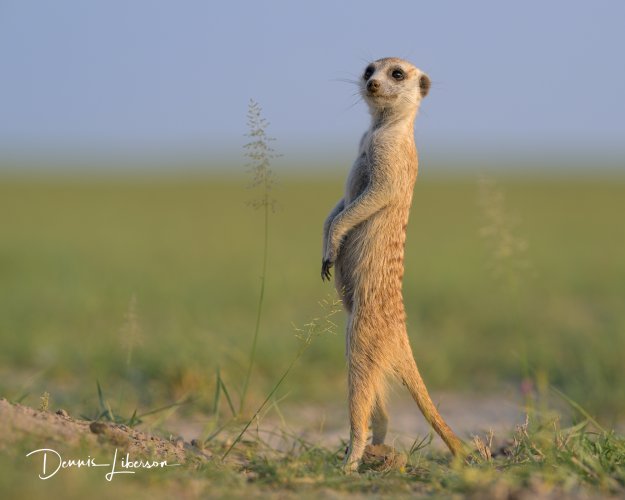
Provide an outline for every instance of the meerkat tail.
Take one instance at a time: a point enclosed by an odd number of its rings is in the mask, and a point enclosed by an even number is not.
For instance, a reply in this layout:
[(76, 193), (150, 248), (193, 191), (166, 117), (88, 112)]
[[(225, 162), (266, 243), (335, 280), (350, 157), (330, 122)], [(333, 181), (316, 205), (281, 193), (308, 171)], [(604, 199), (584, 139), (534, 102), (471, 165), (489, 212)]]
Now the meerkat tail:
[(425, 418), (445, 443), (454, 456), (463, 456), (465, 452), (463, 443), (455, 434), (440, 415), (431, 398), (414, 360), (412, 359), (406, 363), (407, 367), (402, 377), (402, 380), (406, 386)]

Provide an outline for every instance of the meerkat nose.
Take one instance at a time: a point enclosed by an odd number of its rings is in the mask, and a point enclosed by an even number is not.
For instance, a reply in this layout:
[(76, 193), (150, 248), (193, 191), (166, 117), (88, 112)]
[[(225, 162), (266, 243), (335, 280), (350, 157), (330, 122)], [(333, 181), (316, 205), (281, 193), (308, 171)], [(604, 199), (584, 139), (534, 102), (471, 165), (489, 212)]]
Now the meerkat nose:
[(367, 82), (367, 90), (372, 93), (376, 93), (379, 89), (380, 88), (380, 84), (378, 80), (377, 80), (372, 79)]

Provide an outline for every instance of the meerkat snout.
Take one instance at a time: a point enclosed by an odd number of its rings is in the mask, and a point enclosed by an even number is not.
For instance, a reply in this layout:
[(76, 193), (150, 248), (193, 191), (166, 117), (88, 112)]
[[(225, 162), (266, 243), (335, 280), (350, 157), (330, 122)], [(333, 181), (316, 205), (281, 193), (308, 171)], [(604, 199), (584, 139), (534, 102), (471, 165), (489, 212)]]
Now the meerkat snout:
[(375, 94), (380, 88), (380, 83), (378, 80), (370, 79), (367, 83), (366, 87), (367, 89), (370, 93)]
[(422, 99), (425, 95), (426, 97), (428, 93), (431, 86), (431, 81), (429, 77), (424, 73), (422, 73), (419, 79), (419, 86)]

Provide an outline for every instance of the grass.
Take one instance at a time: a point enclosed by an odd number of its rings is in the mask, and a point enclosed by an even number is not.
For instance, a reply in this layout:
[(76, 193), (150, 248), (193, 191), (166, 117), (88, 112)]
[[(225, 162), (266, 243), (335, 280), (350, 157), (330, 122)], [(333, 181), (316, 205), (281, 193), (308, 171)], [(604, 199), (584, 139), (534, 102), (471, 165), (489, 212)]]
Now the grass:
[[(234, 400), (246, 374), (262, 256), (258, 249), (263, 233), (261, 217), (245, 207), (250, 196), (243, 179), (203, 179), (68, 181), (4, 180), (0, 185), (1, 213), (0, 273), (2, 393), (16, 399), (27, 393), (26, 402), (36, 406), (38, 396), (47, 390), (56, 401), (79, 414), (92, 398), (96, 380), (104, 381), (107, 387), (125, 387), (125, 398), (140, 406), (157, 407), (193, 393), (202, 409), (211, 409), (217, 367)], [(479, 233), (484, 224), (475, 181), (428, 181), (418, 182), (407, 242), (405, 288), (410, 333), (426, 381), (435, 388), (495, 390), (501, 382), (519, 384), (526, 368), (544, 373), (548, 380), (595, 413), (614, 419), (624, 414), (625, 398), (614, 382), (625, 378), (621, 354), (625, 349), (625, 310), (621, 307), (625, 289), (625, 235), (620, 222), (625, 191), (623, 182), (564, 182), (526, 181), (503, 184), (509, 211), (522, 217), (516, 230), (529, 242), (526, 256), (533, 268), (513, 296), (504, 290), (489, 268), (491, 248)], [(259, 342), (254, 379), (254, 400), (266, 393), (298, 348), (291, 325), (317, 315), (317, 301), (333, 289), (318, 279), (320, 222), (340, 190), (340, 182), (317, 180), (285, 180), (274, 190), (283, 207), (275, 213), (264, 307), (264, 338)], [(292, 377), (290, 397), (293, 401), (336, 399), (336, 388), (344, 378), (343, 341), (339, 335), (322, 339), (310, 348), (306, 367)], [(132, 301), (142, 340), (132, 351), (132, 363), (128, 366), (128, 323), (129, 305)]]
[[(282, 437), (284, 443), (291, 444), (282, 452), (265, 444), (261, 438), (242, 441), (235, 454), (225, 462), (217, 458), (204, 464), (166, 470), (140, 471), (130, 479), (122, 477), (110, 483), (105, 483), (102, 471), (86, 470), (62, 470), (53, 481), (33, 481), (33, 465), (23, 463), (22, 456), (32, 448), (32, 443), (22, 441), (0, 456), (0, 467), (12, 470), (12, 475), (0, 474), (0, 491), (20, 492), (24, 498), (63, 494), (72, 498), (87, 495), (91, 498), (108, 498), (112, 495), (131, 495), (138, 498), (198, 497), (203, 496), (237, 498), (253, 495), (274, 498), (297, 498), (330, 494), (406, 497), (416, 495), (434, 497), (459, 495), (492, 498), (530, 497), (535, 498), (586, 498), (590, 496), (617, 497), (625, 491), (625, 438), (593, 427), (593, 423), (585, 419), (563, 429), (556, 416), (534, 412), (532, 417), (496, 446), (487, 439), (476, 438), (479, 448), (465, 464), (450, 461), (450, 457), (422, 444), (402, 451), (407, 461), (399, 468), (390, 468), (382, 464), (370, 464), (361, 467), (359, 474), (345, 476), (340, 467), (344, 443), (334, 449), (322, 447), (285, 433)], [(94, 451), (75, 447), (69, 450), (55, 446), (65, 457), (93, 455)], [(228, 446), (228, 442), (214, 441), (210, 450), (218, 455)], [(104, 447), (96, 453), (97, 460), (106, 455), (108, 448)]]
[(361, 475), (356, 477), (340, 474), (337, 470), (341, 453), (305, 444), (295, 453), (289, 453), (277, 458), (267, 459), (258, 454), (245, 465), (245, 471), (262, 484), (283, 489), (298, 489), (302, 486), (316, 490), (327, 488), (349, 492), (401, 494), (417, 493), (431, 495), (460, 493), (486, 495), (497, 498), (506, 498), (519, 492), (535, 492), (537, 496), (551, 492), (571, 493), (590, 487), (607, 494), (622, 492), (625, 484), (625, 440), (612, 434), (588, 430), (588, 422), (584, 421), (573, 427), (560, 429), (556, 419), (518, 426), (509, 442), (494, 456), (487, 446), (488, 455), (473, 454), (468, 465), (450, 462), (448, 457), (437, 455), (426, 448), (407, 453), (408, 464), (400, 470), (361, 468)]
[[(415, 356), (431, 390), (495, 392), (511, 385), (532, 394), (552, 385), (572, 400), (581, 419), (572, 427), (536, 410), (499, 455), (482, 437), (483, 452), (470, 467), (459, 467), (428, 447), (413, 452), (405, 471), (369, 471), (358, 477), (343, 476), (337, 469), (339, 451), (296, 440), (291, 452), (281, 452), (242, 440), (236, 462), (211, 463), (196, 471), (182, 470), (113, 487), (121, 494), (147, 494), (161, 488), (166, 494), (194, 483), (200, 493), (241, 495), (338, 492), (448, 495), (455, 493), (506, 496), (501, 492), (577, 492), (585, 488), (607, 494), (623, 490), (623, 438), (606, 430), (624, 421), (625, 395), (618, 381), (625, 379), (622, 355), (625, 350), (625, 234), (620, 215), (625, 209), (625, 180), (503, 179), (486, 194), (475, 179), (430, 179), (426, 173), (417, 183), (406, 249), (405, 299)], [(255, 332), (259, 272), (263, 267), (263, 216), (245, 207), (251, 196), (242, 177), (53, 179), (4, 178), (0, 180), (0, 305), (0, 395), (37, 407), (44, 404), (52, 409), (63, 407), (71, 413), (132, 421), (157, 409), (203, 416), (217, 428), (237, 412), (250, 364), (250, 332)], [(247, 397), (254, 409), (270, 396), (287, 404), (328, 404), (344, 398), (344, 342), (341, 335), (325, 335), (315, 340), (275, 389), (300, 347), (292, 326), (319, 316), (317, 302), (332, 290), (319, 279), (321, 222), (341, 191), (341, 180), (314, 178), (284, 178), (272, 191), (282, 207), (273, 214), (262, 308), (263, 335), (258, 337)], [(209, 445), (224, 453), (231, 444), (219, 432)], [(71, 491), (85, 493), (93, 483), (77, 478)], [(6, 471), (16, 457), (0, 460)], [(16, 471), (19, 481), (32, 471)], [(102, 381), (99, 398), (94, 388)]]

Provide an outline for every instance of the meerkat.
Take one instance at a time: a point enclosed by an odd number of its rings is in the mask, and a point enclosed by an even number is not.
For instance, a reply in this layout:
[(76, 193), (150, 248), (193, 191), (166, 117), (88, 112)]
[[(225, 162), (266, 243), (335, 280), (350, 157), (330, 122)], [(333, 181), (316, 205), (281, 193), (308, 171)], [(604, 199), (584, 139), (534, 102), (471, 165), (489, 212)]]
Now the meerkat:
[(321, 279), (331, 279), (330, 269), (335, 265), (335, 285), (348, 315), (346, 338), (346, 351), (348, 370), (350, 441), (344, 464), (346, 471), (356, 470), (365, 449), (368, 425), (371, 421), (372, 444), (383, 444), (387, 431), (388, 419), (385, 401), (385, 388), (389, 375), (394, 375), (406, 386), (426, 419), (440, 436), (454, 455), (464, 455), (464, 445), (445, 422), (434, 405), (417, 368), (408, 338), (402, 290), (404, 250), (407, 224), (418, 167), (417, 153), (414, 138), (414, 122), (422, 99), (427, 95), (431, 85), (429, 77), (407, 61), (397, 58), (382, 58), (367, 66), (359, 82), (360, 92), (371, 113), (371, 125), (361, 139), (357, 157), (347, 178), (344, 195), (324, 222)]

